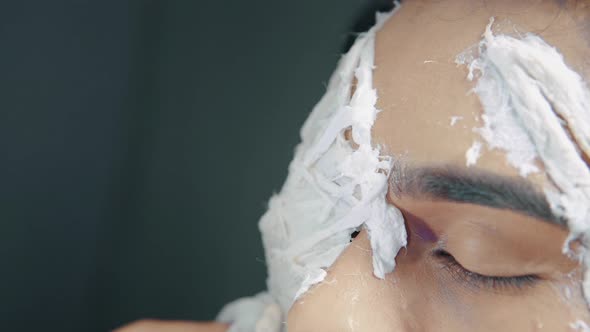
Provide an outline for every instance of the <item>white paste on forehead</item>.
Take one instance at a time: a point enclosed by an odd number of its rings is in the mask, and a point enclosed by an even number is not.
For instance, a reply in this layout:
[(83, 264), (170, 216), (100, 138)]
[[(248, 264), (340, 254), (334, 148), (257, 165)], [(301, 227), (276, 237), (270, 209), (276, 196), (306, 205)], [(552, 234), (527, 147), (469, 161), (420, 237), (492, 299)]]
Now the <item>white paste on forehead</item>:
[[(590, 91), (580, 75), (566, 65), (562, 55), (536, 35), (528, 34), (521, 38), (504, 35), (493, 35), (491, 28), (494, 19), (491, 19), (479, 44), (478, 54), (460, 54), (456, 61), (469, 67), (468, 80), (477, 80), (473, 91), (478, 95), (484, 110), (484, 127), (476, 129), (484, 139), (490, 149), (498, 148), (507, 152), (507, 162), (519, 169), (522, 177), (539, 170), (533, 163), (536, 158), (542, 162), (549, 178), (557, 190), (545, 188), (546, 197), (554, 213), (566, 221), (571, 233), (564, 245), (564, 253), (569, 253), (569, 242), (575, 239), (580, 239), (587, 249), (590, 242), (590, 171), (582, 158), (581, 151), (590, 151)], [(585, 251), (581, 256), (586, 266), (583, 288), (587, 303), (590, 298), (590, 275), (588, 271), (590, 257)]]
[[(388, 156), (381, 155), (379, 148), (372, 145), (371, 130), (378, 111), (375, 106), (377, 99), (376, 91), (373, 87), (374, 51), (375, 34), (387, 19), (393, 15), (394, 11), (387, 13), (378, 13), (376, 26), (359, 36), (347, 54), (342, 57), (330, 80), (326, 93), (314, 108), (301, 130), (301, 142), (296, 148), (294, 158), (289, 167), (289, 174), (280, 192), (270, 199), (268, 210), (261, 219), (259, 225), (262, 236), (268, 273), (267, 283), (268, 291), (246, 301), (239, 300), (226, 306), (218, 317), (220, 321), (232, 323), (232, 330), (253, 330), (252, 316), (258, 318), (264, 315), (270, 299), (279, 305), (283, 314), (287, 313), (292, 304), (312, 286), (324, 280), (326, 271), (349, 244), (351, 234), (362, 227), (367, 231), (371, 244), (374, 275), (380, 279), (394, 270), (395, 258), (400, 248), (406, 245), (406, 232), (402, 214), (398, 209), (387, 203), (388, 175), (392, 166), (392, 159)], [(347, 140), (344, 133), (350, 130), (353, 142)], [(350, 96), (354, 79), (356, 83), (354, 94)]]

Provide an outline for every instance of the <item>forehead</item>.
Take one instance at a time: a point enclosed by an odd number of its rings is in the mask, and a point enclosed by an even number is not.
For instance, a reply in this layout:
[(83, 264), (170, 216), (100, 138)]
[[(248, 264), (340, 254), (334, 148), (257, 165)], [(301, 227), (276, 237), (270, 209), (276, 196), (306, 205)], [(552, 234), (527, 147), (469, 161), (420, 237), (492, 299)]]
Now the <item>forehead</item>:
[[(506, 19), (525, 31), (542, 31), (541, 37), (563, 54), (567, 63), (582, 74), (586, 66), (588, 47), (581, 33), (571, 33), (574, 29), (575, 18), (563, 15), (565, 9), (554, 1), (523, 9), (519, 8), (481, 7), (478, 1), (443, 1), (431, 4), (419, 1), (407, 1), (401, 8), (382, 28), (376, 35), (374, 83), (378, 96), (377, 107), (381, 110), (373, 129), (374, 142), (384, 146), (387, 154), (404, 156), (412, 163), (439, 163), (466, 166), (466, 152), (476, 140), (482, 140), (472, 129), (482, 126), (481, 114), (483, 110), (476, 94), (467, 94), (474, 84), (466, 79), (467, 67), (455, 65), (455, 57), (470, 47), (477, 44), (491, 16)], [(517, 175), (519, 171), (506, 164), (504, 152), (496, 150), (490, 151), (483, 149), (476, 167), (506, 175)], [(531, 180), (541, 184), (546, 181), (544, 174), (531, 175)], [(512, 14), (503, 14), (512, 9)]]

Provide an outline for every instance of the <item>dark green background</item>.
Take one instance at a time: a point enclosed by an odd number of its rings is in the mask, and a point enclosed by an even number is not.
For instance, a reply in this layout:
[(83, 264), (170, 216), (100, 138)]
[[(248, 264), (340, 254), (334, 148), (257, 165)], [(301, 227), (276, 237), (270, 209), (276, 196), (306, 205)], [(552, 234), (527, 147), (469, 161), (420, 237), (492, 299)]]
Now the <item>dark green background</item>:
[(256, 224), (270, 195), (280, 189), (304, 119), (325, 90), (325, 85), (359, 17), (390, 1), (349, 0), (241, 1), (4, 1), (0, 3), (0, 269), (0, 331), (104, 331), (138, 318), (212, 319), (223, 304), (238, 297), (252, 295), (264, 289), (265, 269), (262, 249)]

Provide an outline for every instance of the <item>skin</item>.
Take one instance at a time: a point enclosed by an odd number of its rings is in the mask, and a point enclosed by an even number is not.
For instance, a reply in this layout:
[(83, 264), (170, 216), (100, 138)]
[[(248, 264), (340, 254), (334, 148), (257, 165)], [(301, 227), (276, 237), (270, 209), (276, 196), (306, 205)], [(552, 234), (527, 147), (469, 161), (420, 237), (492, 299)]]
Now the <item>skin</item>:
[[(568, 230), (523, 214), (471, 204), (447, 202), (397, 192), (390, 186), (388, 201), (403, 211), (408, 231), (408, 246), (398, 253), (396, 269), (382, 281), (373, 276), (370, 244), (366, 233), (362, 231), (328, 271), (328, 277), (294, 304), (288, 316), (289, 332), (329, 331), (571, 331), (570, 323), (589, 316), (580, 288), (581, 270), (579, 264), (560, 253)], [(583, 2), (559, 4), (554, 1), (450, 1), (407, 1), (376, 35), (374, 83), (379, 97), (377, 107), (382, 110), (373, 128), (373, 140), (386, 148), (386, 154), (402, 157), (411, 166), (449, 165), (465, 169), (465, 153), (478, 136), (472, 129), (481, 126), (480, 116), (482, 109), (476, 94), (466, 95), (473, 83), (466, 80), (467, 69), (454, 64), (455, 56), (479, 41), (491, 15), (498, 21), (506, 18), (525, 31), (535, 32), (560, 51), (569, 65), (584, 74), (584, 59), (590, 54), (584, 28), (578, 28), (586, 9)], [(507, 165), (504, 152), (484, 150), (474, 169), (505, 176), (517, 176), (519, 171)], [(492, 287), (472, 279), (466, 270), (485, 276), (507, 277), (533, 275), (539, 278), (534, 283), (519, 286), (503, 284)], [(540, 190), (549, 182), (542, 171), (526, 179)], [(441, 248), (453, 257), (462, 267), (437, 254)], [(453, 126), (449, 125), (451, 116), (463, 117)]]
[[(408, 246), (397, 255), (395, 270), (382, 280), (373, 276), (372, 255), (368, 236), (363, 230), (329, 269), (325, 280), (311, 289), (292, 306), (286, 321), (289, 332), (338, 331), (374, 332), (397, 331), (571, 331), (570, 323), (580, 319), (590, 322), (590, 315), (581, 291), (581, 266), (561, 253), (568, 232), (565, 228), (516, 212), (470, 204), (442, 201), (395, 191), (392, 185), (386, 199), (403, 212), (408, 232)], [(467, 69), (454, 64), (455, 56), (478, 42), (491, 15), (499, 22), (506, 19), (521, 30), (535, 33), (557, 48), (571, 67), (588, 80), (590, 76), (590, 55), (589, 5), (588, 1), (425, 0), (404, 1), (403, 7), (378, 32), (376, 38), (374, 84), (379, 96), (377, 107), (381, 110), (373, 129), (374, 142), (384, 147), (384, 154), (403, 157), (410, 167), (448, 165), (465, 169), (465, 152), (479, 136), (472, 129), (481, 126), (481, 106), (476, 96), (465, 94), (474, 84), (466, 80)], [(226, 325), (179, 322), (140, 321), (116, 331), (123, 332), (174, 331), (216, 332), (227, 330)], [(517, 176), (519, 171), (507, 165), (503, 151), (484, 150), (474, 169), (504, 176)], [(536, 276), (532, 283), (498, 283), (494, 286), (470, 277), (469, 271), (481, 275), (499, 277)], [(545, 173), (539, 172), (525, 179), (540, 190), (549, 184)], [(451, 116), (463, 117), (454, 126), (450, 125)], [(439, 255), (442, 249), (449, 255)]]

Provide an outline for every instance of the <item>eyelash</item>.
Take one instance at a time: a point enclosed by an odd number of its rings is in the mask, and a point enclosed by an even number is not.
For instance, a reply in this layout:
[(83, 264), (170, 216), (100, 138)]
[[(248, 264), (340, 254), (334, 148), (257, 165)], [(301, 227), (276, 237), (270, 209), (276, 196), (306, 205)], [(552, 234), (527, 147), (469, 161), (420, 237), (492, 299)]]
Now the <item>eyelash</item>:
[(487, 276), (468, 270), (461, 265), (451, 254), (444, 250), (439, 249), (433, 253), (436, 258), (444, 262), (444, 268), (451, 273), (454, 278), (471, 286), (478, 288), (483, 288), (495, 291), (512, 290), (521, 290), (525, 288), (534, 286), (540, 279), (538, 276), (530, 274), (528, 275), (504, 277), (505, 276)]

